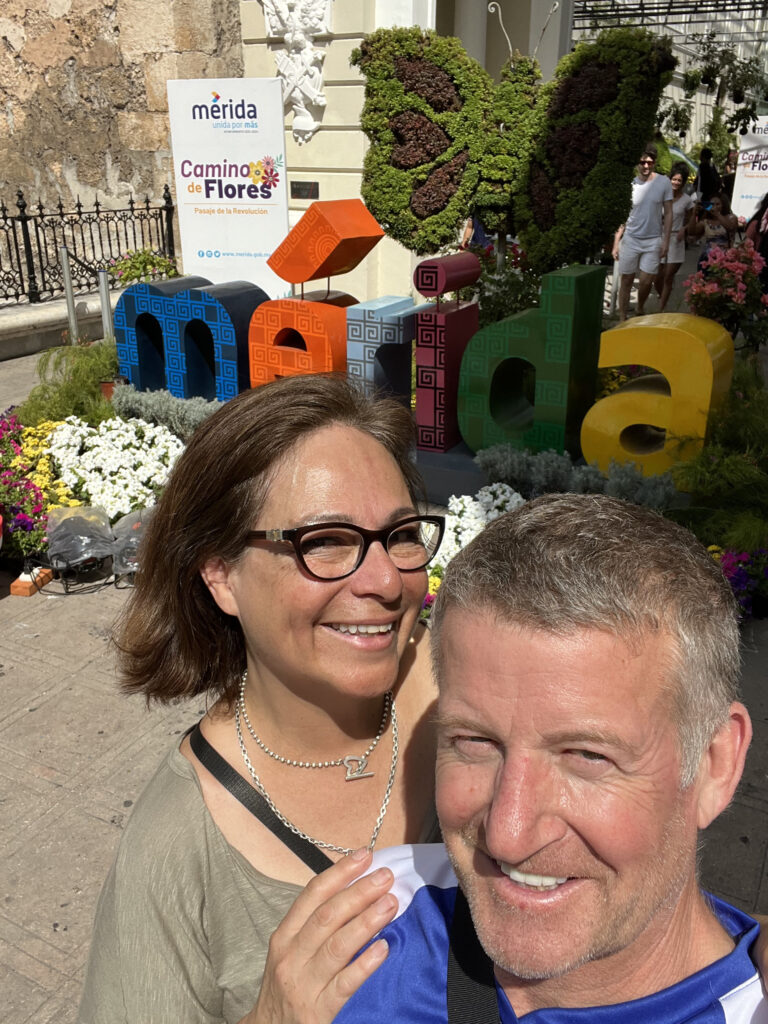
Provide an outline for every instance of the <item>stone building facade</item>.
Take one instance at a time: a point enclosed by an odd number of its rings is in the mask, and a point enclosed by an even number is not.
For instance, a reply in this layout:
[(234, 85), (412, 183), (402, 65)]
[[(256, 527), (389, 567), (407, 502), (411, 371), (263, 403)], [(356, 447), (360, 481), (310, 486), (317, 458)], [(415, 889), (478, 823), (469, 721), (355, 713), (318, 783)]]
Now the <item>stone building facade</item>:
[[(312, 200), (300, 197), (310, 191), (321, 199), (359, 197), (366, 140), (358, 126), (365, 91), (362, 77), (348, 59), (365, 34), (381, 27), (418, 25), (463, 38), (468, 51), (496, 75), (510, 51), (496, 15), (484, 0), (162, 0), (42, 0), (5, 0), (0, 12), (0, 189), (0, 197), (13, 214), (16, 191), (22, 188), (29, 202), (54, 206), (60, 198), (67, 209), (78, 197), (87, 208), (95, 198), (107, 206), (122, 207), (130, 196), (160, 200), (164, 183), (173, 183), (165, 82), (178, 78), (283, 77), (286, 106), (286, 163), (288, 182), (306, 186), (291, 189), (290, 222), (295, 223)], [(550, 25), (549, 6), (529, 0), (501, 0), (498, 4), (511, 45), (527, 53), (540, 46), (539, 56), (546, 76), (569, 45), (571, 2), (564, 0)], [(397, 244), (385, 238), (356, 271), (333, 283), (361, 300), (379, 294), (409, 294), (414, 260)], [(292, 90), (291, 81), (299, 76), (300, 88)]]
[(164, 183), (172, 181), (165, 83), (168, 78), (242, 76), (243, 66), (238, 0), (37, 0), (4, 0), (0, 15), (0, 197), (11, 210), (19, 187), (29, 200), (52, 206), (61, 198), (67, 208), (79, 197), (86, 207), (97, 197), (111, 207), (124, 205), (129, 196), (160, 198)]

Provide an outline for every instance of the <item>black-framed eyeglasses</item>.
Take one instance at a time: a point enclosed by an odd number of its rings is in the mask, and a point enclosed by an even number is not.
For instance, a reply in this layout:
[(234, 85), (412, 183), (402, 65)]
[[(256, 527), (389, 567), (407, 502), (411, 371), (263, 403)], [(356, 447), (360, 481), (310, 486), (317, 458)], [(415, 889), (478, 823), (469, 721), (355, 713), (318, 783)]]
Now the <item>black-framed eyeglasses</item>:
[(641, 159), (639, 162), (640, 165), (652, 165), (656, 162), (652, 159)]
[(245, 539), (291, 543), (301, 566), (311, 578), (324, 581), (340, 580), (350, 575), (363, 563), (371, 543), (380, 542), (397, 569), (402, 572), (412, 572), (424, 569), (438, 551), (445, 530), (445, 517), (438, 515), (410, 516), (380, 530), (369, 530), (353, 524), (338, 522), (315, 524), (284, 530), (279, 529), (250, 531)]

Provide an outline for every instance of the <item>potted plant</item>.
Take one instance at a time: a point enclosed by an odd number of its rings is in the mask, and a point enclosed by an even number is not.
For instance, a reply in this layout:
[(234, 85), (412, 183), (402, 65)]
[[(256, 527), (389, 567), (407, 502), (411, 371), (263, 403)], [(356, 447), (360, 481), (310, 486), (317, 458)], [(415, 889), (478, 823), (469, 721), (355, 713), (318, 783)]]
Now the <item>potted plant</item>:
[(73, 345), (50, 349), (43, 353), (38, 361), (37, 371), (40, 382), (16, 410), (17, 418), (26, 426), (35, 426), (41, 422), (62, 420), (71, 415), (76, 415), (94, 424), (114, 416), (114, 411), (102, 396), (101, 381), (113, 381), (119, 369), (115, 342), (101, 341), (89, 346)]
[(119, 286), (125, 286), (134, 282), (146, 282), (159, 278), (170, 278), (178, 276), (175, 260), (151, 249), (146, 248), (138, 250), (130, 250), (117, 260), (112, 261), (108, 270)]
[(768, 295), (763, 294), (759, 275), (766, 264), (749, 239), (728, 249), (713, 248), (700, 269), (685, 281), (685, 298), (692, 313), (721, 323), (735, 339), (740, 332), (747, 347), (755, 351), (768, 339)]
[(99, 384), (102, 396), (106, 401), (111, 401), (115, 386), (119, 384), (129, 384), (129, 379), (125, 376), (117, 374), (100, 380)]

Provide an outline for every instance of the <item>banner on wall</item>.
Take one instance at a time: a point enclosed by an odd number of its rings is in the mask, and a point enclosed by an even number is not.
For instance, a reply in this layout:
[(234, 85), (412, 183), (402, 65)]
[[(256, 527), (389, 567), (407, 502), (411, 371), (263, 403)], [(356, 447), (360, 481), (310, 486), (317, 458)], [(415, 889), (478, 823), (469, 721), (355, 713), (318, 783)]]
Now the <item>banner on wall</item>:
[(740, 137), (738, 162), (733, 194), (733, 211), (737, 216), (749, 221), (768, 189), (768, 114), (757, 118), (748, 133)]
[(282, 85), (279, 78), (170, 80), (167, 84), (178, 215), (185, 275), (200, 275), (215, 283), (245, 280), (261, 287), (272, 299), (291, 295), (290, 285), (276, 275), (267, 264), (268, 258), (284, 239), (288, 230)]

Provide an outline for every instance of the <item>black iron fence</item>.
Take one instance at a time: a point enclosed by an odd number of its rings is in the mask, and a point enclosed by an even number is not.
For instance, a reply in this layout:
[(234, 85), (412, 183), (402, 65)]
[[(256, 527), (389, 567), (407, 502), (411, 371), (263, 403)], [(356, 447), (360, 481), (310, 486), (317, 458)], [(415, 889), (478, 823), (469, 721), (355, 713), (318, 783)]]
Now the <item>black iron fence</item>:
[(97, 287), (99, 270), (105, 269), (110, 272), (110, 283), (117, 287), (121, 280), (111, 274), (114, 263), (130, 251), (149, 250), (175, 260), (173, 224), (174, 206), (169, 187), (164, 185), (162, 204), (152, 205), (148, 196), (143, 203), (129, 199), (127, 209), (103, 209), (97, 198), (92, 210), (85, 210), (78, 199), (74, 211), (66, 212), (60, 199), (55, 212), (46, 212), (42, 203), (30, 209), (21, 190), (17, 191), (16, 214), (10, 212), (0, 199), (0, 302), (39, 302), (64, 293), (64, 282), (59, 260), (59, 249), (65, 245), (73, 258), (70, 270), (75, 291), (90, 291)]

